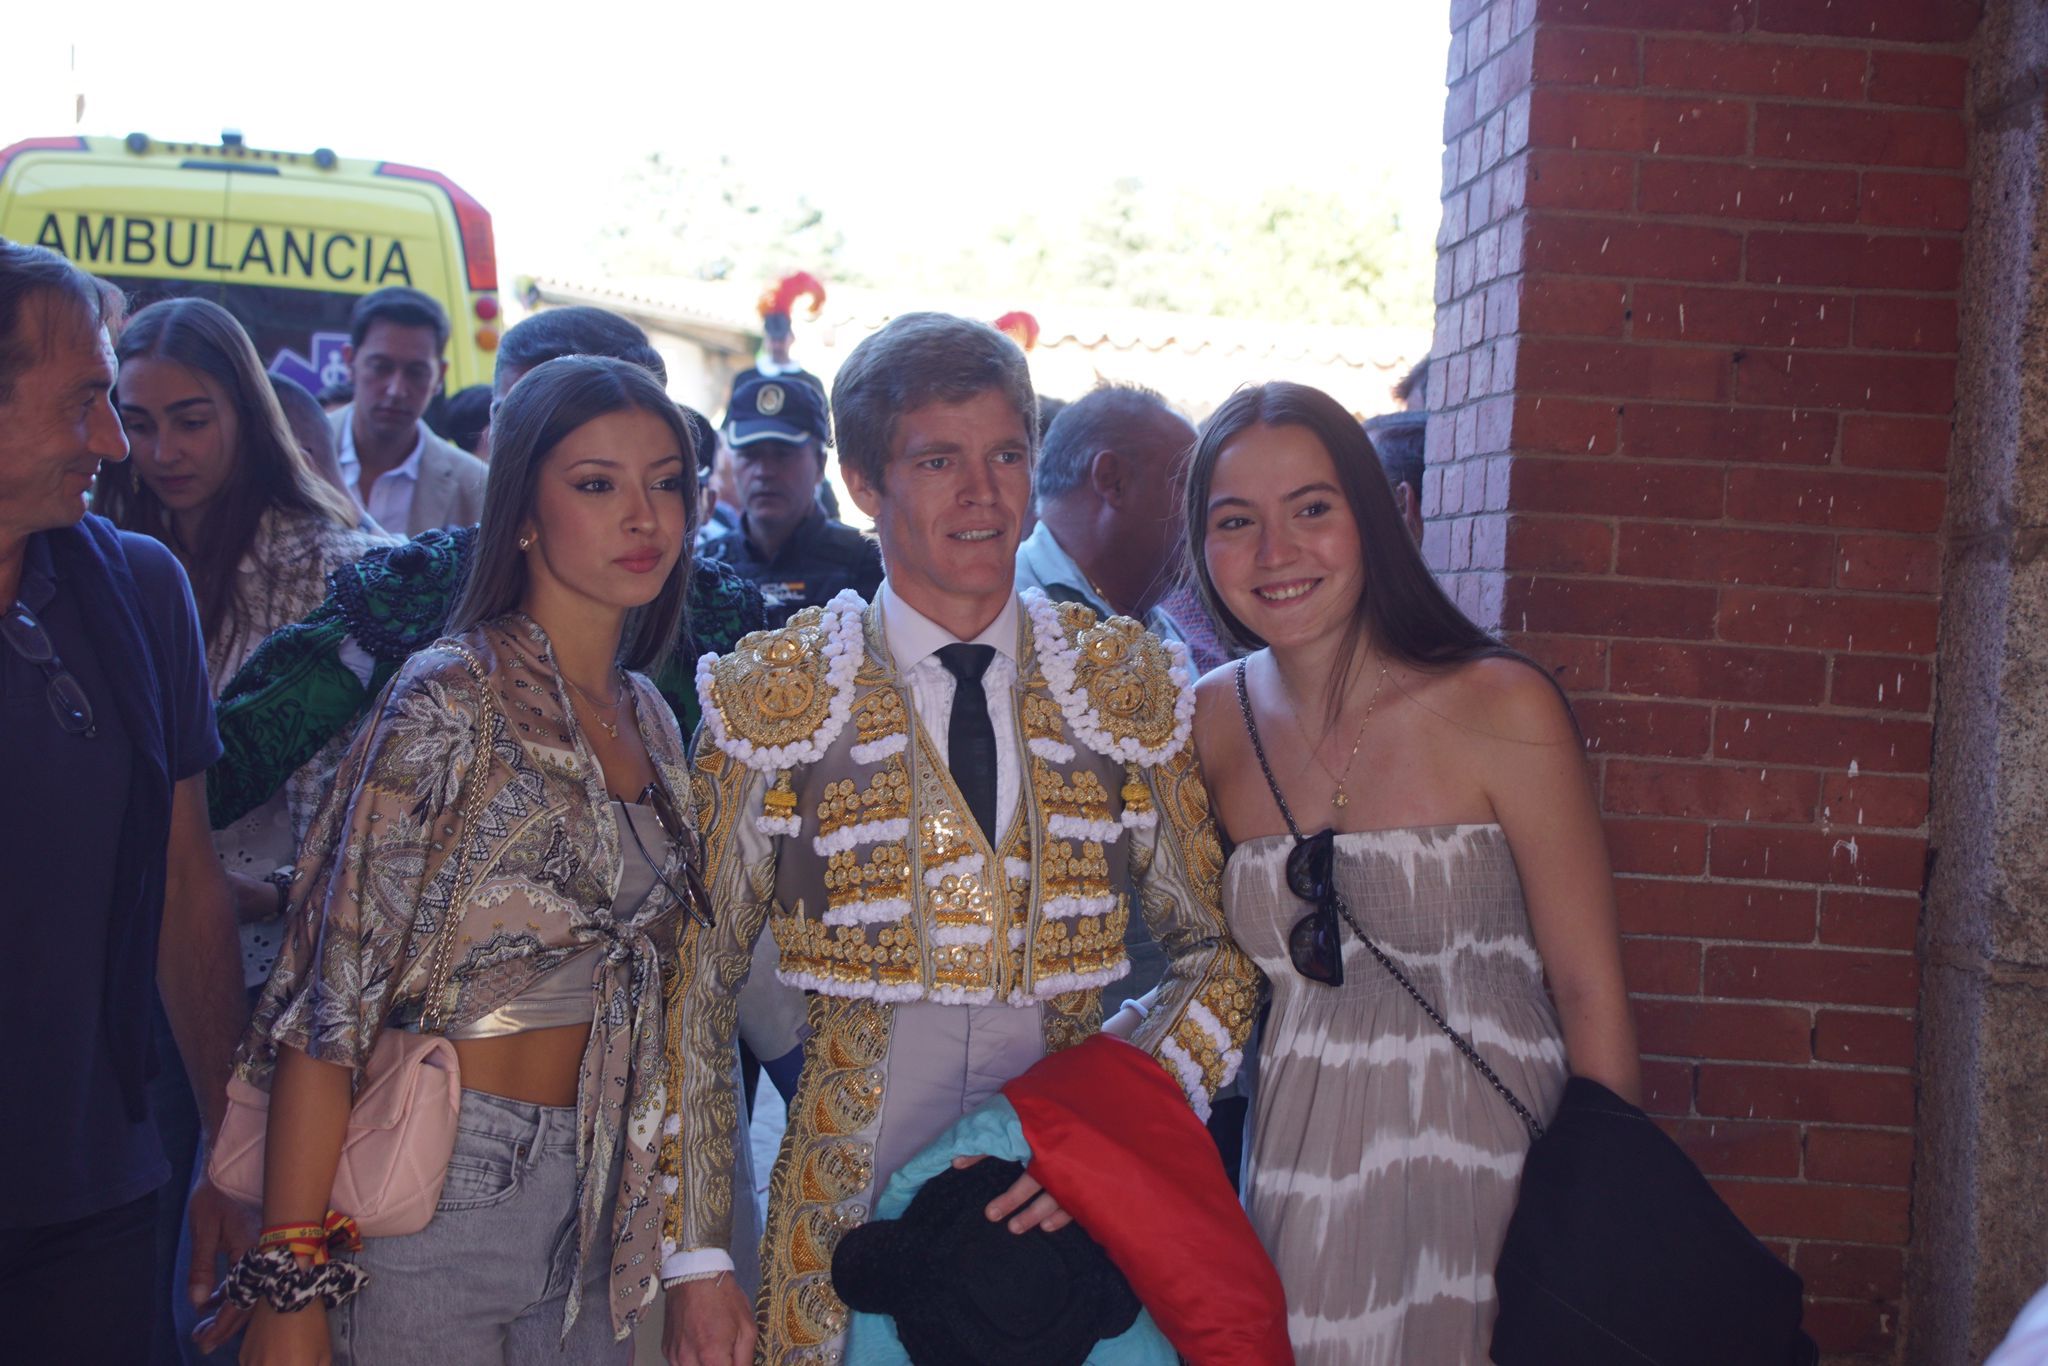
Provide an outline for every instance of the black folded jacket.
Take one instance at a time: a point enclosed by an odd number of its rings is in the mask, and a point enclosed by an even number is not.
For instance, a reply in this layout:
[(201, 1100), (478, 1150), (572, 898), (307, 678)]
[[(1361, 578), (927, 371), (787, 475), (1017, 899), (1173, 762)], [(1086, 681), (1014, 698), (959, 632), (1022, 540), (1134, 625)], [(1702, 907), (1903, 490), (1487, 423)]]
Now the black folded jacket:
[(1576, 1075), (1569, 1080), (1558, 1114), (1530, 1150), (1496, 1274), (1500, 1308), (1490, 1352), (1498, 1366), (1808, 1366), (1818, 1361), (1818, 1348), (1802, 1330), (1802, 1280), (1753, 1236), (1681, 1149), (1647, 1115), (1598, 1083)]

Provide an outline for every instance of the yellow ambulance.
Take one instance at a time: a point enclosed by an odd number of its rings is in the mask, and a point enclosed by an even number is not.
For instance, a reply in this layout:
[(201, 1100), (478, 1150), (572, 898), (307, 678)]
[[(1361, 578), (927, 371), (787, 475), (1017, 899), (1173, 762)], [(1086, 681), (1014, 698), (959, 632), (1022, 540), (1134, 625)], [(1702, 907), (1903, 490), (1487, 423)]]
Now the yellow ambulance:
[(138, 133), (123, 139), (86, 137), (38, 138), (0, 148), (0, 237), (49, 247), (125, 290), (134, 309), (164, 297), (202, 295), (227, 307), (248, 329), (266, 366), (318, 390), (348, 378), (341, 357), (352, 307), (362, 295), (393, 284), (418, 288), (441, 301), (452, 321), (447, 392), (489, 381), (501, 324), (490, 214), (450, 179), (434, 171), (392, 162), (340, 158), (325, 148), (306, 154), (257, 150), (230, 132), (216, 145), (160, 142)]

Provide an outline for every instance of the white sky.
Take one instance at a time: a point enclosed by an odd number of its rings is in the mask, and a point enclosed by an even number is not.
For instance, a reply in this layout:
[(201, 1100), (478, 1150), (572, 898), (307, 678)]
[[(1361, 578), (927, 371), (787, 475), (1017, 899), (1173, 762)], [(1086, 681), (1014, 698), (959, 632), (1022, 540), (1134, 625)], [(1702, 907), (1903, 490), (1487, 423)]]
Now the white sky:
[(912, 245), (979, 238), (1029, 205), (1042, 214), (1092, 202), (1116, 176), (1256, 189), (1282, 182), (1339, 190), (1388, 180), (1409, 222), (1433, 238), (1437, 220), (1448, 0), (1268, 0), (1255, 4), (1050, 0), (1033, 5), (876, 0), (853, 3), (575, 3), (198, 6), (115, 3), (13, 7), (0, 48), (0, 142), (76, 132), (210, 141), (234, 126), (256, 147), (372, 157), (432, 166), (459, 181), (494, 214), (503, 282), (520, 273), (578, 274), (575, 250), (600, 222), (622, 166), (652, 151), (729, 154), (753, 184), (806, 190), (849, 235)]

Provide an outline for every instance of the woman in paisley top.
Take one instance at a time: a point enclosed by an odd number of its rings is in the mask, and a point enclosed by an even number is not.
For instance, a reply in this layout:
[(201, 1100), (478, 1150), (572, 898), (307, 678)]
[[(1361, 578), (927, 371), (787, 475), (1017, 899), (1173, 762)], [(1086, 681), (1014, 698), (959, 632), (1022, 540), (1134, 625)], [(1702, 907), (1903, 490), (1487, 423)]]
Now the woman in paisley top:
[(1361, 941), (1370, 937), (1530, 1110), (1548, 1119), (1570, 1069), (1635, 1100), (1640, 1085), (1606, 850), (1581, 744), (1563, 696), (1544, 672), (1482, 631), (1436, 585), (1411, 541), (1362, 428), (1331, 398), (1305, 386), (1277, 383), (1237, 392), (1209, 419), (1189, 468), (1188, 517), (1198, 586), (1217, 617), (1253, 654), (1199, 684), (1194, 737), (1231, 849), (1223, 903), (1233, 937), (1264, 968), (1273, 994), (1259, 1049), (1246, 1192), (1248, 1213), (1283, 1277), (1295, 1360), (1306, 1366), (1458, 1366), (1486, 1361), (1494, 1312), (1493, 1275), (1529, 1138), (1520, 1118)]
[[(463, 1086), (459, 1134), (436, 1215), (421, 1233), (369, 1239), (354, 1259), (368, 1283), (333, 1310), (258, 1304), (242, 1357), (244, 1362), (343, 1361), (626, 1361), (625, 1336), (659, 1289), (662, 1202), (652, 1151), (664, 1121), (660, 971), (686, 909), (697, 915), (683, 743), (671, 712), (638, 668), (662, 658), (683, 626), (696, 484), (690, 437), (676, 408), (644, 371), (619, 361), (582, 357), (552, 361), (525, 376), (502, 406), (475, 561), (445, 638), (400, 669), (357, 738), (306, 848), (287, 941), (243, 1049), (242, 1075), (271, 1089), (264, 1225), (316, 1225), (326, 1215), (352, 1090), (383, 1029), (428, 1029), (454, 1038)], [(445, 986), (428, 1000), (443, 935)]]

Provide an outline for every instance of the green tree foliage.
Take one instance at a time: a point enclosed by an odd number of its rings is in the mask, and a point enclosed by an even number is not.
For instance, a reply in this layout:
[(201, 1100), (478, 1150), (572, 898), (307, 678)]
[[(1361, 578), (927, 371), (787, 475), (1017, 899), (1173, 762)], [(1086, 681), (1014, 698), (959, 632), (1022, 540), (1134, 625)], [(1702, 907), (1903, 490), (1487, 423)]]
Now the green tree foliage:
[(1433, 224), (1404, 223), (1383, 184), (1354, 191), (1275, 186), (1235, 195), (1215, 186), (1158, 186), (1136, 179), (1119, 180), (1078, 213), (1028, 212), (940, 250), (881, 231), (850, 239), (826, 209), (804, 196), (759, 191), (730, 157), (690, 164), (656, 153), (641, 163), (627, 185), (620, 212), (597, 246), (600, 260), (613, 275), (664, 275), (762, 284), (791, 269), (808, 269), (832, 283), (872, 284), (908, 292), (1004, 299), (1033, 309), (1061, 302), (1276, 321), (1354, 325), (1427, 326), (1432, 319)]
[(1187, 189), (1154, 189), (1136, 180), (1123, 180), (1098, 200), (1084, 218), (1063, 225), (1036, 214), (999, 230), (990, 246), (953, 265), (960, 282), (1004, 280), (1023, 298), (1047, 298), (1243, 318), (1336, 324), (1425, 325), (1430, 320), (1433, 253), (1426, 235), (1403, 223), (1385, 200), (1303, 188), (1271, 188), (1241, 199)]
[(790, 270), (804, 268), (832, 280), (849, 278), (841, 257), (845, 241), (820, 208), (804, 196), (779, 194), (756, 187), (730, 156), (684, 160), (656, 151), (637, 164), (623, 186), (617, 215), (600, 230), (595, 254), (608, 272), (617, 276), (678, 276), (692, 279), (764, 285)]

